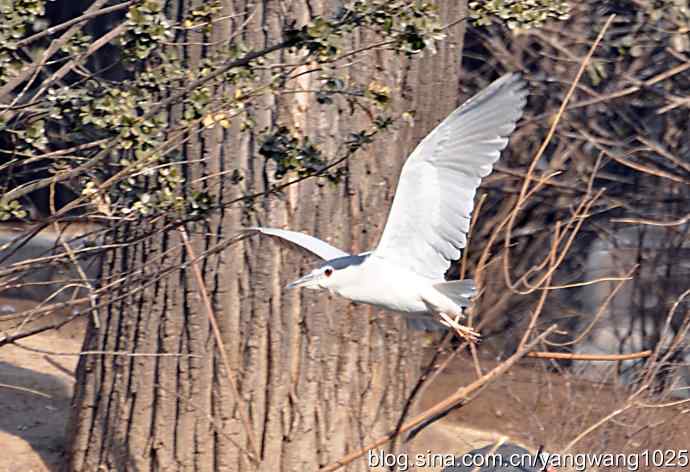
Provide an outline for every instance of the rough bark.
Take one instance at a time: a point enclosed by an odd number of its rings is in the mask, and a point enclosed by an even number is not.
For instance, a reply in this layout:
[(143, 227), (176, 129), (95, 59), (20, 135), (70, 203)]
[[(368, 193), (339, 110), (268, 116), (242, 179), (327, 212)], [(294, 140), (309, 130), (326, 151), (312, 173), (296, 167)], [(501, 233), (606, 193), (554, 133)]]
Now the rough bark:
[[(307, 291), (284, 291), (284, 286), (311, 263), (267, 240), (252, 239), (205, 258), (201, 265), (241, 398), (235, 398), (229, 386), (190, 267), (174, 268), (189, 261), (177, 232), (171, 231), (127, 245), (112, 254), (106, 265), (104, 283), (127, 274), (139, 275), (145, 289), (111, 294), (112, 303), (100, 313), (101, 328), (89, 327), (84, 349), (111, 352), (181, 354), (177, 356), (90, 355), (81, 359), (70, 427), (69, 471), (115, 470), (180, 471), (315, 470), (395, 426), (416, 376), (420, 360), (417, 334), (398, 316)], [(351, 67), (349, 74), (359, 80), (372, 80), (392, 86), (395, 110), (416, 110), (415, 125), (396, 128), (348, 162), (348, 177), (337, 188), (308, 181), (288, 188), (283, 198), (269, 197), (258, 202), (251, 212), (240, 205), (214, 215), (206, 223), (187, 226), (197, 254), (234, 235), (243, 225), (254, 224), (292, 228), (314, 234), (346, 250), (363, 251), (374, 246), (385, 221), (401, 165), (418, 140), (458, 104), (457, 82), (464, 26), (451, 27), (437, 54), (411, 60), (385, 52), (376, 52)], [(272, 176), (259, 154), (256, 132), (217, 129), (205, 132), (184, 147), (186, 180), (237, 168), (245, 177), (239, 186), (205, 180), (202, 184), (226, 201), (265, 189)], [(264, 98), (251, 109), (257, 130), (283, 123), (317, 137), (332, 152), (347, 133), (366, 126), (366, 117), (317, 104), (309, 95)], [(237, 0), (223, 12), (231, 16), (225, 34), (235, 34), (246, 17), (236, 14), (254, 12), (241, 34), (245, 43), (258, 48), (279, 42), (285, 13), (304, 23), (313, 15), (326, 14), (335, 6), (323, 1), (263, 2), (253, 5)], [(239, 410), (245, 410), (260, 453), (258, 466), (247, 459), (247, 435)], [(111, 231), (111, 241), (130, 240), (155, 228), (132, 225)], [(463, 16), (463, 2), (440, 1), (442, 17), (447, 23)], [(206, 48), (187, 46), (185, 60), (192, 63), (209, 52)], [(358, 461), (349, 470), (367, 470), (366, 461)], [(366, 44), (360, 32), (350, 46)], [(309, 89), (308, 75), (301, 85)]]

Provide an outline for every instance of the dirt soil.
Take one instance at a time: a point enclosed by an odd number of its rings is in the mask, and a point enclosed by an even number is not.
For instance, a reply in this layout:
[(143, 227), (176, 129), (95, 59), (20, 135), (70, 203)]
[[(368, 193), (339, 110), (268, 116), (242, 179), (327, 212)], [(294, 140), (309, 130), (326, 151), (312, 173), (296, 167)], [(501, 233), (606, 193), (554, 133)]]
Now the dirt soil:
[[(26, 338), (15, 345), (0, 346), (0, 443), (2, 450), (0, 457), (0, 472), (34, 472), (57, 471), (62, 459), (65, 427), (74, 383), (74, 374), (78, 357), (72, 354), (81, 350), (84, 323), (75, 323), (59, 331), (50, 331)], [(29, 304), (20, 301), (0, 300), (0, 311), (4, 312), (0, 329), (6, 328), (8, 315), (13, 310), (18, 312), (30, 308)]]
[[(485, 390), (473, 401), (433, 424), (410, 442), (411, 454), (424, 453), (458, 454), (506, 438), (535, 449), (542, 446), (551, 451), (559, 450), (580, 432), (621, 405), (623, 393), (609, 387), (570, 378), (547, 370), (544, 362), (524, 361)], [(80, 351), (83, 322), (59, 331), (52, 331), (33, 336), (15, 345), (0, 347), (0, 443), (4, 449), (0, 461), (0, 472), (53, 472), (58, 470), (62, 458), (65, 429), (73, 385), (77, 356), (69, 354)], [(646, 408), (617, 418), (615, 422), (608, 422), (585, 437), (579, 445), (580, 450), (595, 452), (638, 452), (644, 449), (687, 449), (690, 444), (690, 409), (687, 404), (671, 408)], [(423, 396), (419, 406), (424, 409), (452, 394), (456, 389), (474, 380), (477, 374), (469, 358), (458, 356)], [(497, 363), (492, 360), (484, 360), (481, 367), (486, 371)], [(5, 301), (0, 301), (0, 310), (10, 311)]]

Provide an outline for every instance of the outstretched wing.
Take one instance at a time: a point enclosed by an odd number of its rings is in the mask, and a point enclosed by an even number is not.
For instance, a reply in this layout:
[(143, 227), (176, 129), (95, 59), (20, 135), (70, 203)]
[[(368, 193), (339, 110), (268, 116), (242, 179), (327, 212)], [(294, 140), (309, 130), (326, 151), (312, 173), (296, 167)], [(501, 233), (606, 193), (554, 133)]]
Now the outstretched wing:
[(524, 81), (516, 74), (508, 74), (497, 80), (455, 110), (418, 145), (403, 167), (387, 223), (374, 255), (393, 260), (430, 279), (442, 280), (451, 260), (459, 259), (461, 249), (465, 247), (476, 190), (482, 178), (490, 173), (523, 111), (527, 94)]
[(250, 227), (241, 231), (247, 235), (260, 234), (276, 238), (277, 241), (285, 243), (289, 248), (298, 250), (309, 255), (318, 257), (324, 260), (328, 260), (351, 255), (340, 250), (319, 239), (303, 233), (275, 228), (257, 227)]

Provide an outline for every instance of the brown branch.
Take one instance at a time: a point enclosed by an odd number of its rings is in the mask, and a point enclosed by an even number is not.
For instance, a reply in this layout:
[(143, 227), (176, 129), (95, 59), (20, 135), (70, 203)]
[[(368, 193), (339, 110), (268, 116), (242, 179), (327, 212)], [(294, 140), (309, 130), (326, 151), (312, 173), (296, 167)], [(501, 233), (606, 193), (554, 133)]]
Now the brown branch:
[(571, 360), (594, 361), (618, 361), (639, 359), (651, 356), (653, 352), (652, 350), (648, 350), (627, 354), (611, 354), (607, 355), (585, 354), (564, 353), (554, 352), (543, 352), (539, 351), (529, 352), (525, 357), (554, 360)]
[(530, 178), (533, 174), (539, 161), (555, 134), (556, 129), (565, 111), (579, 81), (591, 60), (595, 51), (615, 17), (615, 14), (610, 15), (581, 63), (574, 79), (562, 102), (560, 107), (554, 118), (546, 136), (533, 158), (527, 172), (527, 177), (524, 181), (519, 196), (515, 205), (509, 216), (505, 231), (506, 231), (506, 237), (504, 246), (505, 250), (504, 278), (507, 286), (512, 290), (516, 290), (516, 285), (511, 279), (510, 274), (507, 270), (509, 263), (511, 239), (511, 232), (521, 208), (529, 195)]
[[(107, 293), (112, 294), (119, 287), (137, 284), (137, 286), (116, 296), (111, 296), (108, 301), (99, 303), (95, 308), (100, 308), (124, 299), (153, 285), (170, 274), (190, 266), (194, 262), (199, 262), (210, 255), (218, 253), (237, 243), (248, 236), (240, 235), (224, 241), (213, 246), (195, 259), (183, 263), (177, 262), (161, 267), (153, 277), (139, 270), (127, 277), (122, 277), (96, 289), (94, 294), (99, 295)], [(43, 315), (55, 312), (70, 307), (77, 307), (88, 304), (90, 300), (89, 296), (69, 301), (52, 303), (47, 306), (27, 310), (14, 314), (13, 317)], [(0, 347), (5, 344), (11, 343), (13, 339), (20, 339), (28, 336), (59, 327), (67, 322), (62, 322), (24, 334), (12, 339), (0, 337)], [(175, 224), (166, 229), (176, 229), (180, 224)], [(68, 321), (74, 320), (73, 316)]]
[[(543, 290), (540, 295), (533, 313), (526, 329), (518, 346), (518, 352), (524, 350), (528, 342), (530, 336), (534, 330), (545, 304), (548, 293), (548, 291)], [(559, 226), (556, 226), (556, 232), (555, 230), (554, 241), (549, 256), (549, 258), (553, 269), (557, 254)], [(546, 285), (550, 284), (553, 272), (549, 270), (545, 278), (544, 282)]]
[(678, 183), (686, 184), (690, 184), (689, 180), (666, 171), (656, 168), (634, 161), (629, 160), (628, 157), (640, 152), (645, 152), (649, 150), (645, 147), (639, 147), (623, 153), (609, 150), (600, 144), (597, 139), (582, 129), (578, 129), (579, 133), (585, 138), (585, 140), (604, 154), (620, 164), (631, 168), (640, 172), (655, 176), (661, 178), (665, 178)]
[(26, 392), (30, 393), (50, 399), (54, 397), (36, 390), (24, 387), (8, 384), (0, 383), (0, 388), (4, 388)]
[(656, 142), (651, 139), (640, 136), (636, 136), (635, 139), (642, 143), (661, 156), (667, 159), (677, 166), (683, 168), (686, 172), (690, 172), (690, 165), (680, 158), (676, 157), (673, 153), (666, 149), (664, 147), (661, 143)]
[(239, 405), (238, 409), (242, 423), (243, 423), (251, 452), (245, 451), (249, 457), (254, 463), (258, 464), (258, 451), (255, 438), (247, 414), (242, 405), (242, 398), (239, 393), (229, 362), (224, 344), (205, 284), (195, 254), (184, 226), (179, 226), (178, 230), (186, 250), (191, 260), (191, 267), (206, 310), (207, 314), (220, 355), (227, 374), (228, 382), (232, 390), (234, 397)]
[[(67, 254), (71, 262), (81, 279), (82, 284), (88, 289), (88, 295), (90, 299), (92, 319), (95, 328), (100, 330), (100, 322), (96, 308), (96, 297), (94, 293), (94, 287), (84, 271), (75, 254), (69, 242), (64, 240), (62, 236), (62, 231), (59, 222), (55, 221), (53, 225), (59, 237), (59, 241)], [(51, 204), (51, 212), (55, 213), (55, 185), (50, 186), (51, 196), (50, 200)]]
[(680, 226), (686, 224), (690, 219), (690, 212), (684, 216), (676, 220), (669, 221), (665, 222), (661, 221), (656, 221), (647, 219), (619, 218), (611, 219), (612, 222), (617, 223), (639, 224), (653, 226), (667, 227), (676, 226)]

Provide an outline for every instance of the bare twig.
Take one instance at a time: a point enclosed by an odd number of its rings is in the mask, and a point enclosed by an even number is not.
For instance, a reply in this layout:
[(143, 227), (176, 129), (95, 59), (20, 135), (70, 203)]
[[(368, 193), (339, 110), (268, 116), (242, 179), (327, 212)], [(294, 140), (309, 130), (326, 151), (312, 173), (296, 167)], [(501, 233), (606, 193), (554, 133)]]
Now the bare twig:
[(127, 22), (124, 21), (90, 44), (86, 51), (78, 55), (58, 69), (58, 70), (42, 83), (40, 88), (33, 97), (34, 100), (38, 100), (54, 82), (58, 81), (80, 64), (86, 58), (92, 55), (101, 48), (111, 42), (111, 41), (125, 32), (127, 28)]
[(54, 351), (28, 346), (18, 342), (14, 342), (13, 344), (21, 349), (29, 351), (53, 356), (68, 357), (74, 357), (94, 355), (103, 356), (143, 357), (172, 357), (195, 358), (202, 358), (203, 356), (195, 354), (179, 353), (147, 353), (123, 351), (90, 350), (75, 352), (62, 352)]
[(570, 360), (593, 361), (606, 361), (604, 362), (631, 360), (646, 358), (652, 355), (653, 350), (648, 350), (626, 354), (604, 354), (600, 355), (596, 354), (581, 354), (552, 352), (542, 352), (538, 351), (530, 352), (525, 357), (553, 360)]
[(16, 42), (16, 47), (20, 48), (46, 36), (48, 36), (70, 27), (75, 24), (82, 23), (96, 17), (125, 9), (142, 0), (130, 0), (125, 2), (107, 7), (97, 10), (87, 12), (80, 16), (57, 25), (53, 26)]
[[(18, 75), (14, 77), (0, 89), (0, 100), (4, 98), (18, 86), (33, 74), (38, 73), (52, 55), (60, 49), (73, 36), (77, 33), (79, 29), (76, 25), (72, 25), (61, 37), (54, 40), (43, 54), (41, 58), (37, 60), (33, 63), (21, 70)], [(97, 0), (86, 10), (85, 14), (90, 14), (99, 9), (108, 0)], [(12, 101), (12, 104), (3, 113), (8, 110), (19, 101), (30, 85), (29, 82), (24, 88)]]
[(616, 222), (632, 224), (637, 224), (653, 226), (666, 227), (680, 226), (685, 224), (690, 221), (690, 212), (688, 214), (676, 220), (668, 221), (667, 222), (661, 221), (656, 221), (648, 219), (622, 218), (616, 218), (611, 220), (612, 222)]
[(626, 403), (624, 406), (611, 412), (587, 428), (583, 431), (577, 436), (563, 449), (562, 453), (567, 453), (579, 442), (585, 437), (609, 421), (613, 420), (616, 417), (629, 410), (633, 407), (633, 403)]
[(595, 51), (615, 17), (615, 14), (609, 16), (594, 42), (582, 62), (570, 87), (563, 100), (559, 109), (554, 118), (547, 134), (533, 158), (527, 172), (527, 177), (524, 181), (518, 198), (505, 229), (506, 233), (506, 237), (504, 245), (505, 251), (504, 277), (507, 285), (514, 291), (516, 288), (507, 269), (511, 263), (509, 258), (511, 239), (510, 235), (518, 214), (529, 193), (530, 177), (532, 176), (541, 157), (546, 150), (554, 135), (557, 127), (563, 115), (579, 81), (587, 67)]
[(52, 396), (36, 390), (14, 385), (0, 383), (0, 388), (4, 388), (35, 394), (35, 395), (50, 399)]

